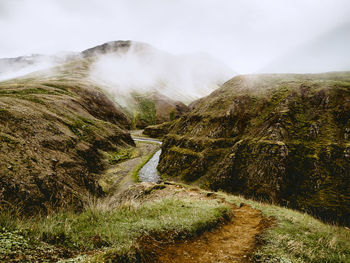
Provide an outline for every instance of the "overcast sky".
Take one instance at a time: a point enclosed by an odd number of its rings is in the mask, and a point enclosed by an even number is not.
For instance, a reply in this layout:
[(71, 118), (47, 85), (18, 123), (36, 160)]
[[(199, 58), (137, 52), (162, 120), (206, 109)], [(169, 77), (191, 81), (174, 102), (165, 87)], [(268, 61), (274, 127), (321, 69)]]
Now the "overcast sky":
[(350, 0), (344, 0), (123, 0), (0, 0), (0, 57), (11, 57), (34, 53), (53, 53), (61, 51), (79, 51), (112, 40), (127, 39), (146, 42), (166, 51), (173, 53), (205, 52), (221, 60), (238, 73), (248, 73), (258, 71), (272, 61), (300, 44), (305, 43), (341, 25), (350, 21)]

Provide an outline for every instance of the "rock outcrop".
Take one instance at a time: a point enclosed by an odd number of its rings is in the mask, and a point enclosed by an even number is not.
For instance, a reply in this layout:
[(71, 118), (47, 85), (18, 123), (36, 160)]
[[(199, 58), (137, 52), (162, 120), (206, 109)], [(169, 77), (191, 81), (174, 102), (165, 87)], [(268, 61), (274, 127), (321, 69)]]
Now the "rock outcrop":
[(164, 140), (158, 169), (164, 175), (199, 184), (215, 190), (221, 189), (226, 191), (276, 203), (308, 212), (325, 220), (350, 225), (350, 104), (350, 72), (310, 75), (265, 75), (239, 76), (232, 79), (208, 96), (193, 103), (191, 112), (172, 123), (172, 128)]
[(152, 138), (158, 138), (158, 139), (162, 138), (169, 133), (170, 128), (171, 126), (171, 122), (165, 122), (163, 123), (158, 125), (154, 125), (148, 126), (144, 129), (143, 134), (148, 136)]

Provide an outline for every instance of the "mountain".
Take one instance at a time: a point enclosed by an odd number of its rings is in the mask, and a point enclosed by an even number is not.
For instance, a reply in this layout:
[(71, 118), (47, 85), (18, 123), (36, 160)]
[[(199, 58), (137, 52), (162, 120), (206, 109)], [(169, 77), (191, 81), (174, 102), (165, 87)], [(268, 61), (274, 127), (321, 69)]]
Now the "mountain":
[[(107, 42), (101, 45), (96, 46), (85, 50), (80, 53), (84, 57), (91, 57), (98, 56), (104, 54), (116, 53), (117, 52), (125, 53), (130, 49), (133, 44), (133, 42), (129, 40), (123, 41), (125, 40), (118, 40), (120, 41), (115, 41)], [(142, 45), (147, 45), (143, 43), (142, 43)]]
[(298, 46), (270, 63), (259, 72), (301, 73), (306, 73), (304, 72), (312, 73), (332, 71), (345, 71), (350, 69), (349, 49), (350, 43), (350, 23), (336, 27), (336, 28), (305, 43)]
[[(173, 55), (155, 48), (145, 43), (128, 41), (113, 41), (89, 49), (82, 52), (83, 58), (93, 58), (95, 61), (91, 65), (89, 79), (103, 87), (114, 96), (117, 103), (126, 109), (131, 119), (135, 121), (135, 126), (141, 128), (151, 124), (156, 124), (165, 120), (169, 122), (171, 112), (176, 111), (176, 107), (183, 108), (185, 104), (208, 94), (217, 88), (228, 79), (232, 76), (233, 72), (222, 63), (204, 54), (193, 54)], [(143, 112), (144, 106), (139, 104), (142, 96), (142, 103), (146, 103), (153, 110), (148, 112)], [(160, 100), (154, 98), (162, 96), (161, 104), (159, 104)]]
[[(38, 55), (1, 60), (3, 64), (13, 65), (15, 75), (23, 68), (39, 68), (41, 61), (52, 60), (55, 66), (39, 70), (23, 76), (0, 82), (0, 130), (1, 142), (0, 165), (0, 198), (6, 202), (14, 204), (26, 211), (44, 211), (51, 208), (74, 205), (80, 208), (89, 195), (104, 195), (98, 183), (100, 172), (104, 170), (105, 152), (118, 152), (124, 148), (134, 144), (127, 130), (133, 127), (143, 128), (147, 125), (161, 123), (179, 117), (188, 110), (188, 107), (174, 96), (169, 96), (167, 92), (175, 87), (166, 83), (170, 79), (164, 78), (164, 72), (168, 70), (165, 65), (173, 65), (173, 72), (177, 72), (180, 61), (177, 57), (158, 50), (146, 44), (127, 41), (114, 41), (77, 53), (63, 54), (57, 58)], [(137, 77), (139, 73), (143, 76), (154, 67), (158, 67), (149, 82)], [(137, 69), (147, 71), (143, 75)], [(126, 75), (125, 68), (131, 71)], [(119, 78), (124, 77), (123, 81), (119, 83)]]
[(222, 190), (276, 203), (311, 213), (325, 220), (350, 225), (350, 76), (350, 72), (302, 75), (294, 74), (249, 75), (236, 77), (226, 82), (222, 87), (191, 105), (193, 110), (170, 124), (169, 132), (164, 139), (158, 169), (165, 177), (194, 183), (215, 190)]
[(54, 56), (38, 55), (26, 56), (0, 60), (0, 79), (8, 79), (12, 77), (19, 77), (26, 74), (31, 73), (31, 77), (50, 80), (85, 81), (102, 88), (122, 109), (132, 121), (134, 127), (143, 128), (149, 125), (158, 124), (164, 121), (170, 121), (170, 116), (178, 116), (182, 113), (178, 109), (186, 108), (186, 104), (203, 96), (207, 95), (232, 76), (232, 71), (222, 63), (204, 54), (193, 54), (173, 55), (155, 48), (146, 43), (120, 40), (108, 42), (85, 50), (78, 53), (62, 53)]

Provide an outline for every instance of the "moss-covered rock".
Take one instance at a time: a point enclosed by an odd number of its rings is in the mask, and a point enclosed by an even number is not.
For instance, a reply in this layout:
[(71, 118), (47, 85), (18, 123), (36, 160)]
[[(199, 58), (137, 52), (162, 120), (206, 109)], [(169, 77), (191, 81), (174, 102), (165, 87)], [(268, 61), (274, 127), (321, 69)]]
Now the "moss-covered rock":
[(274, 202), (308, 212), (327, 220), (350, 224), (350, 135), (350, 72), (310, 75), (270, 75), (240, 76), (232, 79), (210, 95), (193, 103), (191, 112), (172, 123), (170, 133), (165, 137), (158, 169), (165, 175), (193, 181), (216, 190), (221, 189), (231, 192)]
[(152, 138), (162, 138), (168, 133), (171, 126), (171, 122), (164, 122), (164, 123), (156, 125), (151, 125), (144, 128), (143, 134), (148, 136)]

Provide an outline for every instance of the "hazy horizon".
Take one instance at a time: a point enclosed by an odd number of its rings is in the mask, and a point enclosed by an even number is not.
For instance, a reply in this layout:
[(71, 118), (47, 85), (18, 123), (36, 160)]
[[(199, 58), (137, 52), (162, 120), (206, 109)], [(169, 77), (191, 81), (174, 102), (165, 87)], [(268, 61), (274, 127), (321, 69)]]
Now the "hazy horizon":
[[(0, 57), (14, 57), (32, 54), (53, 54), (63, 51), (80, 51), (109, 41), (120, 40), (129, 40), (145, 42), (157, 48), (173, 54), (205, 53), (220, 60), (237, 73), (275, 72), (268, 66), (275, 61), (294, 53), (298, 48), (306, 52), (304, 46), (322, 45), (316, 50), (329, 55), (318, 60), (314, 70), (330, 71), (350, 68), (348, 52), (338, 48), (340, 42), (344, 46), (350, 46), (349, 30), (337, 33), (338, 42), (328, 44), (327, 39), (321, 37), (336, 31), (344, 25), (350, 25), (350, 1), (342, 0), (325, 1), (307, 0), (282, 1), (272, 0), (238, 0), (234, 1), (194, 0), (190, 1), (150, 0), (115, 1), (109, 0), (98, 1), (40, 0), (0, 0), (0, 26), (2, 37), (0, 44)], [(283, 66), (284, 60), (276, 70), (280, 72), (294, 70)], [(311, 71), (307, 67), (300, 72)], [(332, 62), (328, 62), (334, 57), (338, 58)], [(322, 44), (316, 41), (322, 39)]]

